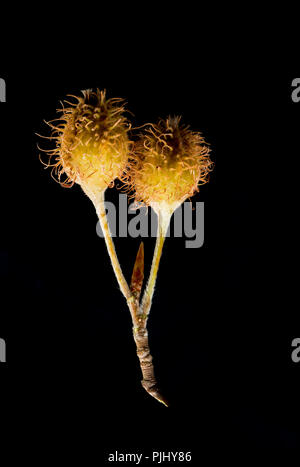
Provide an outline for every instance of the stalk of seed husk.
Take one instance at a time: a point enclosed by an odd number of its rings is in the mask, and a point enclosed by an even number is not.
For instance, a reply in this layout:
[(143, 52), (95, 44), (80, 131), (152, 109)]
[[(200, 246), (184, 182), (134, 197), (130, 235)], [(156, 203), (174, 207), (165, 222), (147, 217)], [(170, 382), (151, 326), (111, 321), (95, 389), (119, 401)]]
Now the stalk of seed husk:
[(142, 384), (147, 391), (156, 398), (156, 390), (160, 394), (155, 376), (148, 340), (147, 323), (155, 287), (163, 248), (171, 217), (173, 213), (186, 199), (191, 197), (199, 190), (198, 186), (208, 181), (208, 175), (213, 166), (209, 156), (210, 150), (200, 132), (194, 132), (180, 123), (180, 117), (169, 118), (165, 120), (161, 120), (155, 125), (149, 124), (136, 142), (127, 172), (123, 180), (129, 192), (133, 191), (136, 202), (152, 207), (158, 218), (158, 222), (156, 242), (150, 274), (140, 305), (139, 312), (140, 319), (135, 331), (137, 347), (141, 349), (138, 353), (141, 363), (144, 368)]

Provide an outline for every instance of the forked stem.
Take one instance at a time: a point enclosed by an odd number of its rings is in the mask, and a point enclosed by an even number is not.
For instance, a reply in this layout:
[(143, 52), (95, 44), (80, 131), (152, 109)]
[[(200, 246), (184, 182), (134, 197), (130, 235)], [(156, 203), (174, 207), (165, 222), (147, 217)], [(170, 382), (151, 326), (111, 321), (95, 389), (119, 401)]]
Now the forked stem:
[(168, 403), (166, 400), (161, 394), (155, 377), (153, 364), (148, 341), (147, 322), (151, 307), (158, 271), (164, 243), (170, 220), (172, 213), (166, 212), (158, 211), (158, 223), (156, 243), (151, 268), (150, 274), (140, 307), (139, 308), (138, 322), (136, 326), (134, 326), (134, 338), (136, 343), (138, 356), (139, 356), (141, 368), (143, 375), (142, 385), (146, 391), (159, 401), (168, 407)]
[[(115, 275), (122, 293), (126, 299), (131, 315), (133, 323), (133, 333), (141, 369), (143, 375), (143, 379), (141, 383), (143, 387), (149, 394), (160, 402), (167, 406), (169, 406), (165, 398), (161, 394), (155, 377), (153, 364), (148, 342), (147, 319), (150, 309), (151, 303), (151, 299), (148, 306), (146, 315), (144, 314), (137, 298), (132, 293), (124, 276), (119, 262), (110, 230), (106, 214), (104, 198), (104, 191), (95, 199), (94, 203), (104, 237), (106, 245), (111, 261)], [(152, 265), (150, 277), (147, 287), (147, 295), (152, 297), (160, 259), (165, 235), (163, 235), (164, 231), (161, 227), (161, 223), (159, 222), (157, 242)]]

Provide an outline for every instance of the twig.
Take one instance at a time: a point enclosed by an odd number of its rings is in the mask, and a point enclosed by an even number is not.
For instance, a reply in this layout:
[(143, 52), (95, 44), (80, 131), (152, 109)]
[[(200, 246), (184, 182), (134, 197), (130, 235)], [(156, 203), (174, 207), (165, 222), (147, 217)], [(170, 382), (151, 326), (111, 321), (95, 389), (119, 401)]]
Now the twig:
[[(121, 291), (125, 298), (132, 317), (133, 327), (133, 333), (141, 368), (143, 379), (141, 383), (145, 390), (153, 397), (168, 407), (166, 399), (161, 394), (156, 380), (148, 342), (147, 319), (150, 310), (151, 300), (148, 306), (146, 315), (143, 311), (143, 307), (139, 304), (139, 297), (142, 285), (144, 274), (144, 261), (143, 246), (140, 246), (135, 265), (131, 284), (132, 288), (129, 287), (122, 271), (116, 252), (114, 244), (109, 227), (105, 209), (104, 196), (104, 191), (94, 201), (95, 206), (113, 268), (116, 277)], [(150, 292), (152, 298), (164, 237), (164, 229), (160, 229), (152, 265), (150, 277), (147, 287), (147, 297)]]

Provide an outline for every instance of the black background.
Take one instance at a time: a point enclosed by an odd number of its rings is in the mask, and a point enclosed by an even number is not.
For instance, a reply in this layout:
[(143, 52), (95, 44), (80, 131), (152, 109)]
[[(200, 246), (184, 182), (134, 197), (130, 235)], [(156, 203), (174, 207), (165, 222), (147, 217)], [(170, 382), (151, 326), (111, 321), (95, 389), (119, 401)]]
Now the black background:
[[(77, 53), (76, 61), (56, 44), (57, 55), (41, 57), (33, 46), (30, 59), (5, 69), (0, 73), (7, 83), (7, 103), (0, 104), (2, 169), (1, 290), (0, 336), (7, 340), (7, 365), (1, 367), (10, 412), (17, 416), (14, 430), (25, 434), (29, 420), (37, 429), (31, 441), (47, 445), (47, 456), (60, 443), (68, 454), (81, 452), (101, 465), (112, 451), (149, 453), (153, 450), (191, 451), (196, 464), (206, 449), (225, 448), (234, 453), (238, 447), (296, 447), (299, 442), (299, 365), (291, 361), (291, 341), (300, 335), (298, 305), (291, 299), (297, 284), (290, 266), (295, 261), (296, 212), (293, 207), (296, 183), (296, 162), (299, 152), (298, 134), (300, 105), (291, 101), (291, 81), (300, 74), (297, 68), (272, 59), (262, 50), (259, 56), (249, 47), (245, 52), (220, 50), (208, 60), (202, 56), (196, 43), (174, 41), (168, 33), (156, 43), (140, 41), (135, 33), (135, 46), (121, 39), (92, 58)], [(130, 316), (113, 274), (103, 240), (95, 235), (96, 217), (92, 204), (79, 188), (64, 189), (54, 182), (39, 162), (36, 133), (49, 134), (43, 119), (53, 119), (60, 100), (84, 88), (106, 88), (108, 95), (126, 98), (135, 126), (170, 115), (182, 115), (184, 122), (201, 131), (211, 146), (215, 168), (209, 184), (201, 189), (194, 201), (205, 201), (205, 243), (201, 249), (186, 249), (183, 239), (169, 238), (165, 245), (149, 325), (150, 342), (158, 379), (171, 404), (170, 408), (163, 407), (145, 393), (140, 384), (141, 377), (132, 337)], [(140, 239), (116, 239), (116, 246), (125, 275), (129, 280)], [(146, 265), (148, 272), (155, 239), (145, 239)], [(106, 197), (116, 202), (118, 193), (111, 190)], [(51, 435), (43, 435), (51, 425)], [(26, 451), (33, 445), (24, 442)]]

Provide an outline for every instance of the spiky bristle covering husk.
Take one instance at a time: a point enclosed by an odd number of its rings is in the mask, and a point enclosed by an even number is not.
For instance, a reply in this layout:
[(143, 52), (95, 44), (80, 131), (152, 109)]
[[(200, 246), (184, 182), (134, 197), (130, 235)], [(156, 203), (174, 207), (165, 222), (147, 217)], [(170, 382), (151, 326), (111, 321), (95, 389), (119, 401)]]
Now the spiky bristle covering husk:
[(52, 159), (47, 165), (53, 167), (52, 172), (61, 185), (69, 187), (76, 183), (80, 184), (86, 193), (95, 195), (113, 184), (114, 180), (122, 174), (127, 163), (130, 144), (128, 133), (130, 126), (124, 114), (125, 109), (123, 99), (114, 98), (106, 100), (106, 93), (97, 89), (95, 93), (91, 90), (83, 91), (81, 97), (71, 96), (76, 102), (65, 101), (63, 107), (58, 111), (62, 114), (60, 118), (48, 123), (53, 130), (51, 138), (56, 141), (56, 148), (48, 152)]
[(168, 206), (171, 211), (175, 209), (185, 200), (193, 195), (199, 190), (198, 186), (207, 182), (209, 173), (214, 166), (209, 156), (210, 150), (200, 132), (194, 132), (180, 123), (180, 117), (170, 117), (165, 120), (161, 120), (155, 125), (149, 125), (135, 144), (133, 153), (127, 170), (127, 174), (123, 179), (129, 191), (134, 190), (136, 200), (154, 208), (161, 206)]

